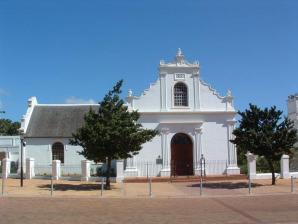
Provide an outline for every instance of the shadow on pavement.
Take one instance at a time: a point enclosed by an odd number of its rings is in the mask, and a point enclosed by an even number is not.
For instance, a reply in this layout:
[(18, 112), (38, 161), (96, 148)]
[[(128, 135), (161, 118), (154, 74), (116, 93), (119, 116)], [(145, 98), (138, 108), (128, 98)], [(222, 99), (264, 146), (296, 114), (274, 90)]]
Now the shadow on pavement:
[[(68, 184), (54, 184), (54, 190), (57, 191), (66, 191), (70, 190), (81, 191), (88, 191), (97, 190), (101, 189), (101, 185), (99, 184), (82, 184), (78, 185)], [(51, 187), (51, 185), (50, 184), (47, 184), (38, 186), (40, 188), (46, 188), (50, 189)], [(113, 188), (112, 185), (111, 187)]]
[[(246, 182), (240, 182), (236, 183), (230, 182), (219, 182), (213, 183), (215, 182), (210, 183), (207, 182), (203, 183), (203, 187), (205, 188), (216, 189), (235, 189), (248, 188), (248, 183)], [(260, 187), (265, 185), (254, 183), (252, 183), (251, 187)], [(191, 184), (193, 185), (188, 185), (188, 187), (196, 187), (196, 188), (200, 187), (200, 184)]]

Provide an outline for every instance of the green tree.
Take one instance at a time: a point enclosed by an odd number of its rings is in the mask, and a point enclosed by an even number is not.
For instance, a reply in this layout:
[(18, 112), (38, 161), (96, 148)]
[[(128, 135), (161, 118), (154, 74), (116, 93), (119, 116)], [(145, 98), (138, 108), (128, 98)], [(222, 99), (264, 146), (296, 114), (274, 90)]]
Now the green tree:
[(235, 144), (236, 144), (237, 148), (245, 153), (250, 152), (256, 155), (264, 157), (268, 163), (272, 176), (272, 185), (275, 185), (275, 170), (274, 163), (280, 160), (283, 154), (292, 155), (294, 147), (293, 146), (297, 140), (297, 131), (294, 127), (293, 122), (287, 118), (281, 119), (282, 111), (277, 110), (275, 106), (263, 110), (255, 105), (250, 104), (248, 109), (243, 112), (237, 112), (241, 117), (239, 127), (234, 130), (235, 139), (230, 141)]
[(0, 119), (0, 135), (10, 136), (15, 135), (19, 135), (19, 130), (18, 130), (20, 127), (20, 122), (13, 122), (9, 119)]
[(157, 130), (144, 129), (138, 121), (140, 114), (136, 111), (128, 111), (128, 107), (124, 105), (124, 101), (120, 97), (123, 80), (120, 80), (113, 88), (113, 90), (109, 91), (101, 102), (99, 102), (100, 106), (97, 112), (90, 108), (89, 112), (85, 114), (84, 120), (85, 120), (84, 126), (78, 129), (76, 133), (73, 133), (72, 138), (70, 140), (70, 144), (75, 145), (79, 145), (84, 149), (78, 153), (90, 160), (97, 162), (103, 162), (107, 161), (107, 168), (106, 189), (110, 189), (110, 182), (111, 160), (130, 158), (138, 153), (141, 149), (143, 144), (151, 139), (158, 134)]

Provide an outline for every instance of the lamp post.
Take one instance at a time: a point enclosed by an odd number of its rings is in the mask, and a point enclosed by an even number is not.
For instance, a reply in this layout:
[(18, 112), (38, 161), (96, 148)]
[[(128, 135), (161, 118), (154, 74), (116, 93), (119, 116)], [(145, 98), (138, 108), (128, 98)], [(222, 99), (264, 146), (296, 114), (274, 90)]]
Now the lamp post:
[(27, 146), (26, 145), (26, 143), (24, 139), (24, 134), (25, 133), (21, 132), (21, 162), (20, 177), (20, 186), (23, 187), (24, 172), (23, 171), (23, 147)]
[[(200, 195), (202, 195), (203, 182), (203, 173), (204, 175), (204, 177), (206, 176), (205, 169), (205, 159), (203, 155), (204, 154), (201, 154), (200, 163)], [(204, 173), (203, 172), (203, 168), (204, 169)]]

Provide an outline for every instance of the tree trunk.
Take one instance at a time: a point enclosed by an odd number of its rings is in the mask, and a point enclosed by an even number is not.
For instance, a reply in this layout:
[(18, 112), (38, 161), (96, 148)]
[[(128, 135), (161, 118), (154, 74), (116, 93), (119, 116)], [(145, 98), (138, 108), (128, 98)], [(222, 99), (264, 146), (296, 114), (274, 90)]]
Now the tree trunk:
[(272, 176), (272, 185), (275, 185), (276, 181), (275, 175), (275, 171), (273, 163), (270, 161), (271, 162), (268, 161)]
[(110, 183), (110, 176), (111, 164), (111, 160), (109, 157), (107, 163), (107, 167), (106, 182), (105, 189), (108, 190), (112, 189), (111, 188)]

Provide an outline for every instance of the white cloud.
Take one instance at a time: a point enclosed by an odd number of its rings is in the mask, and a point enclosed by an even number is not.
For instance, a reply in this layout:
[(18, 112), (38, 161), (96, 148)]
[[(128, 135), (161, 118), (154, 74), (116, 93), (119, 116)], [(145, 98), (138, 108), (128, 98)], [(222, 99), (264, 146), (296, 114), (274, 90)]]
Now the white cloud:
[(91, 99), (85, 100), (87, 99), (77, 98), (73, 96), (70, 97), (65, 100), (66, 105), (67, 104), (96, 104), (97, 102), (95, 100)]

